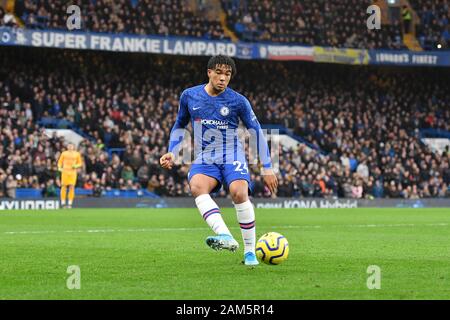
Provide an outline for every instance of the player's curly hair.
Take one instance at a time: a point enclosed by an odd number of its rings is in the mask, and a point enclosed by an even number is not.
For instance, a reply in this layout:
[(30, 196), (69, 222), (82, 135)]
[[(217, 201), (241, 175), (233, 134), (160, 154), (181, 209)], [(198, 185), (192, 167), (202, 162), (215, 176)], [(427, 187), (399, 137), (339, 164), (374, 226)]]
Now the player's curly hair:
[(237, 71), (235, 63), (233, 59), (227, 56), (221, 55), (218, 55), (211, 57), (208, 62), (207, 67), (209, 69), (213, 69), (218, 65), (227, 65), (231, 67), (232, 72), (231, 77), (233, 78), (237, 73)]

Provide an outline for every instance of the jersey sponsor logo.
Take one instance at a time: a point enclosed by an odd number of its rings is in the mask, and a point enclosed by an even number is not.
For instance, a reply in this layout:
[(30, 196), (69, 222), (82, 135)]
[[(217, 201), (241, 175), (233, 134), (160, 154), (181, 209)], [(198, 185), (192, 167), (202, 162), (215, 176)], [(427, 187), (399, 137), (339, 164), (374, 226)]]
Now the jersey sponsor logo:
[(203, 125), (208, 126), (216, 126), (217, 129), (228, 129), (228, 121), (223, 120), (219, 120), (205, 119), (196, 118), (195, 121), (195, 122), (199, 122)]
[(215, 126), (222, 125), (227, 125), (228, 123), (228, 121), (220, 120), (201, 119), (198, 118), (194, 120), (196, 121), (200, 121), (202, 125), (217, 125)]
[(193, 107), (192, 109), (193, 111), (197, 110), (201, 108), (201, 106), (197, 107)]

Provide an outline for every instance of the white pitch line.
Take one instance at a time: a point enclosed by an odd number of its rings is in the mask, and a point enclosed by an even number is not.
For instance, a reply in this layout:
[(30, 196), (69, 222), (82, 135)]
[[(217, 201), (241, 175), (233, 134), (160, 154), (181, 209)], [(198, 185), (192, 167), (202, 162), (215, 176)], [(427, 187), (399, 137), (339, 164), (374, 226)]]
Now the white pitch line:
[[(170, 231), (194, 231), (209, 230), (205, 227), (201, 228), (154, 228), (132, 229), (97, 229), (75, 230), (56, 230), (34, 231), (16, 231), (2, 232), (6, 235), (25, 234), (44, 234), (67, 233), (104, 233), (127, 232), (147, 232)], [(448, 223), (432, 223), (430, 224), (365, 224), (356, 225), (358, 224), (350, 225), (315, 225), (293, 226), (285, 225), (287, 226), (270, 226), (270, 228), (277, 229), (309, 229), (332, 228), (371, 228), (394, 227), (419, 227), (423, 226), (436, 227), (448, 226)], [(232, 227), (229, 229), (241, 229), (238, 227)]]

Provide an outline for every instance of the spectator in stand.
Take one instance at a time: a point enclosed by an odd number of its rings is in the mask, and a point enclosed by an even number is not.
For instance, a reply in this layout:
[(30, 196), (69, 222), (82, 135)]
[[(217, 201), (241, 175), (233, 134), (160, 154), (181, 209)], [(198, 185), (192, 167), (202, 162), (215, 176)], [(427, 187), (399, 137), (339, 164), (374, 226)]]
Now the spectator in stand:
[(411, 28), (412, 16), (411, 11), (408, 7), (407, 5), (403, 5), (401, 13), (402, 13), (403, 28), (404, 32), (405, 33), (407, 34), (411, 32)]
[(4, 20), (5, 16), (5, 11), (0, 5), (0, 26), (6, 25), (5, 24)]
[(46, 182), (45, 187), (43, 190), (43, 197), (50, 198), (58, 197), (57, 187), (55, 184), (53, 179), (51, 179)]
[(14, 178), (13, 175), (8, 175), (5, 182), (5, 193), (8, 198), (10, 198), (15, 199), (16, 197), (17, 182)]
[(1, 168), (0, 170), (0, 198), (2, 198), (6, 196), (6, 183), (7, 177), (5, 173)]
[(383, 198), (384, 196), (384, 189), (383, 184), (380, 180), (376, 180), (371, 193), (375, 198)]
[(352, 198), (359, 199), (361, 199), (363, 195), (363, 190), (362, 183), (360, 179), (356, 179), (353, 184), (351, 188), (352, 192)]
[(0, 8), (0, 26), (13, 27), (17, 27), (18, 25), (16, 17), (13, 14), (6, 12), (6, 10), (1, 7)]
[(125, 166), (123, 170), (122, 169), (121, 177), (127, 184), (129, 180), (130, 181), (132, 182), (134, 179), (134, 173), (131, 167), (129, 166)]

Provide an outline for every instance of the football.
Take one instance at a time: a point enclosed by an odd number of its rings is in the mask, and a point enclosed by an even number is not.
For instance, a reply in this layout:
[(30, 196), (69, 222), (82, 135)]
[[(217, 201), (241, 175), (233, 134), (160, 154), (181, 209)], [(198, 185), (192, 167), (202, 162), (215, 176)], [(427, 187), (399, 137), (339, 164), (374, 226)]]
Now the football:
[(280, 264), (288, 258), (289, 250), (288, 242), (286, 238), (282, 235), (278, 233), (274, 232), (270, 232), (263, 235), (258, 241), (256, 245), (256, 254), (259, 260), (267, 264), (276, 265)]

